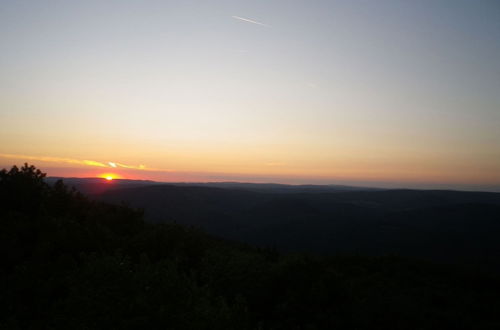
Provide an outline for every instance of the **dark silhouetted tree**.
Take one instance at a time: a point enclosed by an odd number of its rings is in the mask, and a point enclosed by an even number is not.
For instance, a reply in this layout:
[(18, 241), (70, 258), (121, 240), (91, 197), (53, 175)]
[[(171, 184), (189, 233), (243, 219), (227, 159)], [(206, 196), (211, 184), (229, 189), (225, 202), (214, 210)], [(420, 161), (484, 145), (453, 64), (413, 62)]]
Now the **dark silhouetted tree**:
[(4, 169), (0, 171), (0, 195), (1, 211), (14, 211), (33, 215), (39, 212), (44, 195), (47, 191), (47, 185), (44, 181), (46, 174), (35, 168), (35, 166), (26, 163), (20, 168), (14, 166), (9, 170)]

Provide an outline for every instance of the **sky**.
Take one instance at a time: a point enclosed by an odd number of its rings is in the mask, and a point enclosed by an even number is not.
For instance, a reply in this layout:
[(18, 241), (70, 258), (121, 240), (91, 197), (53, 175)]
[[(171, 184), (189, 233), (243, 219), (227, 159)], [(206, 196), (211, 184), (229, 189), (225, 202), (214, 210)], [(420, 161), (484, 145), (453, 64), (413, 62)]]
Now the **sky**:
[(500, 2), (495, 0), (349, 1), (290, 0), (164, 1), (48, 1), (0, 1), (0, 168), (29, 162), (52, 176), (90, 177), (111, 175), (121, 178), (167, 181), (230, 181), (367, 185), (403, 187), (434, 187), (500, 191)]

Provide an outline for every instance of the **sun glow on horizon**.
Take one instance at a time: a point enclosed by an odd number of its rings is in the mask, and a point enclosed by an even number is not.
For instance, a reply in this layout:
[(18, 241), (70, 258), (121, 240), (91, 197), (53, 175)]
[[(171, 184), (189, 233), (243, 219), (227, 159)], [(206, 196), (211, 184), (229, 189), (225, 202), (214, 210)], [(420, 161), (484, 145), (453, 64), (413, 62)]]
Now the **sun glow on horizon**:
[(114, 173), (104, 173), (99, 176), (99, 177), (106, 180), (107, 181), (111, 181), (113, 180), (123, 178), (119, 175)]

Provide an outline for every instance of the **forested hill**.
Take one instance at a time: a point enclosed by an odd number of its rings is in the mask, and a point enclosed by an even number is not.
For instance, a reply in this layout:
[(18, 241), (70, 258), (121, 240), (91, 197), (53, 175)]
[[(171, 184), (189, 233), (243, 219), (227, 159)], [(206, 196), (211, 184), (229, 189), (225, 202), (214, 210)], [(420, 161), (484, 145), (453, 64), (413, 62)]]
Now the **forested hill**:
[(144, 209), (146, 221), (153, 223), (172, 222), (199, 227), (216, 236), (244, 242), (262, 247), (276, 247), (279, 251), (333, 254), (344, 253), (357, 253), (376, 256), (391, 254), (417, 257), (442, 262), (454, 263), (500, 271), (500, 193), (450, 191), (440, 190), (381, 190), (364, 188), (321, 186), (300, 186), (244, 184), (163, 184), (151, 182), (116, 180), (109, 182), (97, 179), (68, 180), (68, 184), (84, 189), (91, 198), (112, 203), (123, 203)]
[(405, 258), (392, 257), (283, 255), (272, 249), (261, 249), (212, 237), (197, 229), (175, 224), (149, 224), (144, 222), (142, 213), (132, 208), (93, 201), (59, 182), (49, 186), (44, 181), (44, 174), (31, 166), (0, 171), (0, 329), (302, 329), (498, 329), (500, 325), (499, 309), (500, 278), (493, 274), (486, 274)]

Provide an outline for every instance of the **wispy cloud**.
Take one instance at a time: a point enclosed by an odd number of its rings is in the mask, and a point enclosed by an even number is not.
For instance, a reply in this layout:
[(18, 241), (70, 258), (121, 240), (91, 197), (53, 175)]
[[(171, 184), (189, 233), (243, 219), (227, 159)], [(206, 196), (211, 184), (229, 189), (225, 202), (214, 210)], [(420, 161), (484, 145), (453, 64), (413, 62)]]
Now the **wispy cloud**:
[(101, 162), (90, 160), (82, 160), (67, 158), (58, 157), (42, 156), (35, 156), (15, 154), (8, 154), (0, 153), (1, 158), (13, 159), (25, 161), (34, 161), (49, 162), (62, 163), (78, 165), (82, 165), (102, 167), (108, 167), (107, 165)]
[(35, 156), (16, 154), (8, 154), (0, 153), (0, 158), (13, 159), (24, 161), (33, 161), (48, 162), (69, 164), (78, 165), (82, 165), (95, 167), (114, 168), (119, 168), (139, 170), (162, 171), (170, 171), (166, 169), (152, 169), (146, 168), (146, 166), (141, 164), (137, 166), (132, 165), (128, 165), (116, 162), (109, 162), (105, 163), (93, 160), (84, 160), (68, 158), (59, 157), (43, 156)]
[(271, 27), (271, 25), (270, 25), (256, 21), (251, 19), (245, 18), (238, 16), (232, 16), (232, 18), (246, 22), (262, 26), (267, 27)]
[(85, 165), (92, 166), (103, 167), (107, 167), (106, 164), (97, 161), (89, 160), (85, 160), (81, 161), (77, 160), (70, 160), (66, 159), (64, 160), (73, 163), (82, 163)]
[(113, 163), (115, 166), (112, 167), (119, 167), (129, 169), (131, 169), (146, 170), (146, 166), (141, 164), (141, 165), (136, 166), (132, 165), (127, 165), (119, 163)]
[(108, 162), (109, 166), (110, 166), (114, 168), (120, 168), (133, 169), (137, 169), (142, 170), (146, 169), (146, 166), (141, 164), (141, 165), (136, 166), (132, 165), (128, 165), (116, 162)]

